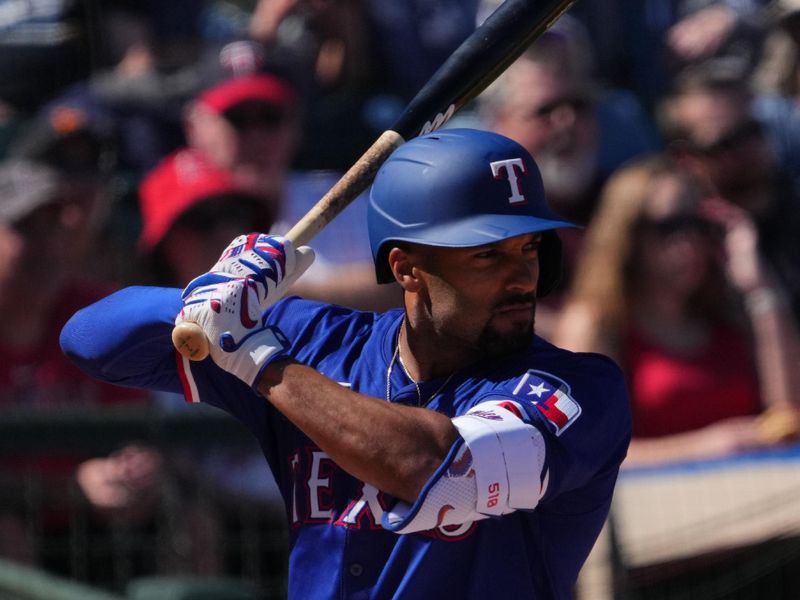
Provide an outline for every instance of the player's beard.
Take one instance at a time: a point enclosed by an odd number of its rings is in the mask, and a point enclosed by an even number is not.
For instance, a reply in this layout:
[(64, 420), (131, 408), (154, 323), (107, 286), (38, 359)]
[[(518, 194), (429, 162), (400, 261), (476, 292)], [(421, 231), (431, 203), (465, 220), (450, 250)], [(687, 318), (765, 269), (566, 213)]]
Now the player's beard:
[(495, 311), (506, 306), (521, 303), (531, 303), (530, 315), (529, 319), (514, 321), (511, 331), (500, 331), (494, 324), (494, 317), (489, 319), (480, 334), (477, 343), (477, 347), (482, 353), (484, 357), (496, 357), (524, 351), (530, 346), (534, 338), (536, 303), (536, 298), (534, 294), (521, 294), (501, 301), (494, 307)]

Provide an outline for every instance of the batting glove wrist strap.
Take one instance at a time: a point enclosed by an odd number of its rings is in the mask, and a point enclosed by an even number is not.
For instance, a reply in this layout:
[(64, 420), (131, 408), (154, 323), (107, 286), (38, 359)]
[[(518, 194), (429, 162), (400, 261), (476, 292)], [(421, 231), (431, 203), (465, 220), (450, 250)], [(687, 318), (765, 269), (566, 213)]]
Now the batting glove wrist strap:
[(267, 327), (250, 335), (236, 351), (229, 353), (224, 369), (255, 389), (261, 372), (275, 361), (289, 358), (288, 350), (290, 345), (284, 334), (276, 327)]

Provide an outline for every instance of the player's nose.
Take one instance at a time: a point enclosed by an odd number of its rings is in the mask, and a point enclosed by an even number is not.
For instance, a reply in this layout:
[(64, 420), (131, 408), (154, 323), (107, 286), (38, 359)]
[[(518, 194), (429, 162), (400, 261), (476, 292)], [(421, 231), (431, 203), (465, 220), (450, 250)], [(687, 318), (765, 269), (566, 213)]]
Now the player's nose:
[(530, 258), (523, 256), (510, 258), (507, 262), (506, 270), (505, 287), (509, 292), (526, 294), (535, 293), (539, 275), (539, 266), (538, 259), (531, 260)]

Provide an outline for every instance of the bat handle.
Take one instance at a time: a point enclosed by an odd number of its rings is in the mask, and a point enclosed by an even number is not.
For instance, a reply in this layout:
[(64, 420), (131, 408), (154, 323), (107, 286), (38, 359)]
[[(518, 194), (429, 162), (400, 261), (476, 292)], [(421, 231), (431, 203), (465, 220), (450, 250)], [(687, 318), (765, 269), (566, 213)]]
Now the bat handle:
[(387, 129), (310, 210), (287, 232), (286, 237), (297, 246), (306, 244), (338, 215), (362, 192), (369, 187), (378, 169), (394, 150), (405, 141), (399, 133)]
[[(341, 212), (362, 192), (370, 185), (378, 169), (394, 150), (405, 141), (396, 131), (386, 130), (372, 145), (334, 185), (289, 231), (285, 236), (297, 246), (306, 244)], [(179, 324), (172, 330), (172, 341), (177, 351), (184, 357), (193, 361), (205, 360), (209, 353), (209, 341), (201, 327), (193, 322), (186, 321)]]

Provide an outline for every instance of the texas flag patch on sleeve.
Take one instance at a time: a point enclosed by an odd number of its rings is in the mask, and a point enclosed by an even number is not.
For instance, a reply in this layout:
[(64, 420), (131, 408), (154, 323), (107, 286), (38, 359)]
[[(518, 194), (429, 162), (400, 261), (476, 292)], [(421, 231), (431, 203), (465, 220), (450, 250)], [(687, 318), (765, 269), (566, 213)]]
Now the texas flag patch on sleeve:
[(553, 427), (555, 435), (559, 436), (578, 419), (582, 411), (580, 405), (571, 395), (571, 389), (567, 383), (551, 374), (531, 369), (521, 379), (514, 390), (514, 394), (532, 403), (534, 407), (538, 410)]

